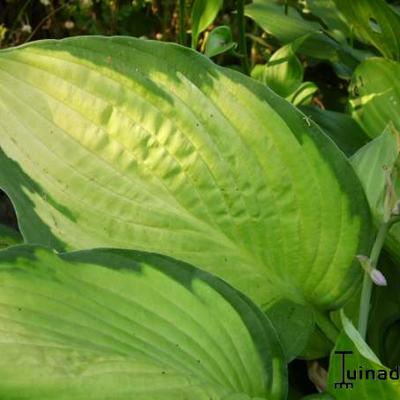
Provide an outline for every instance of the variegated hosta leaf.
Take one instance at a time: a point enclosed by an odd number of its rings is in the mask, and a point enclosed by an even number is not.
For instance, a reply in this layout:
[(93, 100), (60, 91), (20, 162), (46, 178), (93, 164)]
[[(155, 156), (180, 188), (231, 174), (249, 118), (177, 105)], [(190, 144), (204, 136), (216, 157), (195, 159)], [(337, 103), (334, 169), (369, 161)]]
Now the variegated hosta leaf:
[(99, 247), (124, 247), (156, 252), (184, 260), (221, 276), (265, 308), (280, 297), (321, 308), (337, 307), (351, 296), (361, 279), (361, 270), (353, 256), (365, 253), (371, 233), (368, 208), (359, 182), (344, 156), (319, 128), (289, 104), (262, 85), (238, 73), (217, 67), (211, 61), (191, 50), (176, 45), (125, 38), (90, 37), (41, 42), (0, 52), (0, 145), (3, 151), (0, 161), (0, 184), (14, 200), (24, 238), (31, 243), (40, 243), (60, 250)]
[(265, 315), (246, 298), (220, 280), (191, 266), (166, 257), (124, 250), (92, 250), (59, 256), (44, 248), (29, 246), (19, 246), (0, 252), (0, 398), (26, 400), (114, 399), (127, 400), (185, 400), (284, 399), (286, 392), (286, 369), (281, 348), (274, 329)]
[(378, 136), (382, 133), (389, 123), (393, 123), (396, 128), (400, 131), (400, 85), (398, 77), (400, 76), (400, 63), (380, 58), (372, 58), (362, 63), (355, 71), (350, 87), (350, 108), (353, 116), (361, 125), (371, 138)]

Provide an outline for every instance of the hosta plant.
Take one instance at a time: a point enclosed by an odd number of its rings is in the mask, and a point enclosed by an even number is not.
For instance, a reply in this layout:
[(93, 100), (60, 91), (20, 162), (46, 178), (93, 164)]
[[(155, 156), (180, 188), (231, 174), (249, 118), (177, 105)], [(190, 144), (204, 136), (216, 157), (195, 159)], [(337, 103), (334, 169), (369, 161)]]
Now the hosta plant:
[[(193, 50), (179, 45), (125, 37), (86, 37), (40, 41), (0, 51), (0, 188), (7, 193), (15, 208), (22, 237), (8, 228), (0, 229), (0, 367), (0, 398), (10, 399), (261, 400), (297, 399), (288, 388), (288, 363), (297, 357), (314, 358), (344, 347), (352, 349), (361, 365), (385, 367), (366, 344), (372, 283), (386, 284), (377, 263), (389, 229), (396, 220), (398, 145), (397, 120), (387, 121), (395, 112), (396, 92), (387, 100), (388, 80), (398, 66), (397, 61), (369, 57), (373, 49), (356, 50), (345, 39), (354, 33), (359, 42), (374, 46), (378, 54), (397, 60), (396, 41), (385, 28), (386, 40), (377, 39), (360, 19), (355, 32), (347, 24), (352, 11), (342, 2), (309, 2), (315, 20), (303, 19), (287, 4), (257, 0), (245, 12), (285, 45), (249, 75), (219, 66), (195, 49), (215, 58), (226, 55), (239, 58), (244, 72), (249, 72), (243, 19), (244, 1), (238, 1), (239, 40), (236, 46), (233, 29), (225, 25), (203, 34), (217, 16), (223, 1), (195, 1), (191, 12)], [(314, 58), (318, 47), (341, 76), (352, 77), (351, 116), (305, 107), (300, 111), (294, 106), (310, 102), (318, 86), (304, 81), (305, 67), (297, 52)], [(320, 398), (348, 398), (334, 386), (339, 366), (332, 352), (328, 378), (308, 372), (318, 388), (325, 391)], [(358, 398), (371, 400), (379, 388), (387, 400), (399, 394), (398, 386), (384, 383), (377, 388), (360, 384)], [(366, 80), (358, 90), (353, 89), (378, 63), (386, 73), (380, 81)], [(398, 20), (385, 7), (376, 22)], [(180, 44), (187, 44), (184, 18), (179, 19)], [(373, 320), (385, 327), (391, 312), (376, 318), (376, 300)], [(359, 333), (342, 309), (355, 321), (360, 302)], [(375, 350), (393, 341), (391, 337), (382, 344), (370, 333)], [(371, 110), (381, 106), (380, 121)], [(328, 9), (342, 10), (336, 19)], [(181, 16), (187, 3), (179, 1)], [(398, 301), (382, 296), (391, 306)], [(375, 8), (367, 1), (364, 11)], [(392, 230), (388, 240), (398, 240)], [(330, 29), (319, 31), (324, 22)]]
[(0, 53), (1, 99), (1, 157), (0, 184), (14, 202), (23, 234), (28, 243), (43, 244), (61, 251), (104, 246), (132, 248), (160, 253), (189, 262), (221, 277), (248, 295), (265, 310), (280, 299), (288, 299), (314, 308), (318, 313), (340, 306), (353, 294), (362, 274), (353, 255), (367, 251), (371, 234), (368, 209), (361, 186), (348, 161), (324, 134), (302, 114), (263, 86), (241, 74), (217, 67), (207, 59), (179, 46), (125, 38), (77, 38), (63, 41), (45, 41)]

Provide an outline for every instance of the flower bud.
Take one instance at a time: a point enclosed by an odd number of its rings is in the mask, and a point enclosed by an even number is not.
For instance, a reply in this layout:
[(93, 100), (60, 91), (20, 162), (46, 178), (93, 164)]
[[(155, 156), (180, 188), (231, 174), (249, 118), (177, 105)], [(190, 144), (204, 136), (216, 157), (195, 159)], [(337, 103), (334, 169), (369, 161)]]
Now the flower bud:
[(366, 273), (368, 273), (371, 279), (376, 285), (381, 286), (387, 286), (387, 282), (385, 277), (382, 273), (382, 272), (377, 269), (372, 265), (371, 260), (367, 256), (361, 255), (357, 255), (356, 257), (360, 263), (360, 264)]
[(381, 286), (387, 286), (387, 282), (385, 277), (382, 273), (382, 272), (375, 268), (373, 268), (370, 272), (369, 274), (371, 278), (371, 279), (376, 285)]

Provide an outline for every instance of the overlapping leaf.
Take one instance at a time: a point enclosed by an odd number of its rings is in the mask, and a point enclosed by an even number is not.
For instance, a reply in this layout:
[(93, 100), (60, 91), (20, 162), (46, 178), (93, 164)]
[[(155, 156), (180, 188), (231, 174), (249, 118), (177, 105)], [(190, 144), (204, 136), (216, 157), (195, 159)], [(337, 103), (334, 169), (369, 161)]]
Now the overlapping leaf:
[(398, 161), (400, 149), (400, 136), (389, 126), (382, 135), (378, 137), (361, 148), (351, 159), (352, 164), (356, 171), (364, 187), (371, 209), (376, 217), (378, 225), (382, 222), (384, 217), (384, 207), (387, 184), (387, 176)]
[(278, 49), (271, 57), (266, 65), (259, 65), (255, 67), (252, 72), (252, 76), (268, 85), (273, 90), (282, 97), (286, 97), (293, 93), (300, 85), (302, 83), (304, 74), (304, 68), (302, 64), (295, 54), (295, 50), (293, 45), (289, 44)]
[(400, 75), (400, 64), (396, 62), (379, 58), (371, 58), (360, 65), (356, 70), (353, 77), (350, 88), (350, 106), (353, 117), (357, 120), (371, 138), (378, 137), (391, 122), (397, 128), (400, 132), (400, 84), (398, 78)]
[(351, 156), (358, 150), (368, 142), (368, 137), (358, 123), (352, 118), (349, 115), (333, 111), (323, 110), (314, 106), (303, 106), (301, 109), (306, 115), (313, 119), (347, 156)]
[(286, 390), (286, 374), (282, 351), (274, 329), (263, 313), (248, 300), (223, 282), (186, 264), (160, 256), (122, 250), (92, 250), (59, 256), (44, 248), (24, 246), (5, 250), (0, 253), (0, 398), (5, 399), (33, 400), (94, 399), (177, 400), (284, 399)]
[(255, 21), (264, 30), (279, 40), (283, 44), (288, 44), (298, 40), (303, 40), (298, 52), (313, 58), (323, 60), (329, 60), (333, 65), (338, 75), (345, 78), (349, 78), (360, 60), (365, 58), (365, 53), (354, 49), (347, 44), (345, 35), (341, 32), (331, 30), (327, 35), (323, 27), (319, 22), (304, 18), (304, 16), (291, 6), (286, 7), (283, 3), (276, 0), (256, 0), (246, 7), (246, 15)]
[(361, 186), (344, 156), (322, 132), (289, 104), (258, 83), (235, 72), (218, 68), (206, 58), (180, 46), (132, 39), (92, 37), (40, 42), (0, 53), (0, 145), (3, 152), (0, 159), (0, 184), (14, 201), (25, 240), (31, 243), (40, 243), (60, 250), (99, 247), (124, 247), (156, 252), (184, 260), (222, 277), (264, 307), (281, 298), (314, 305), (319, 309), (336, 307), (350, 297), (361, 280), (361, 270), (354, 260), (355, 254), (364, 253), (371, 234), (368, 209)]
[(286, 8), (281, 4), (274, 0), (255, 0), (245, 8), (246, 15), (255, 21), (266, 31), (278, 39), (281, 43), (286, 44), (290, 43), (303, 36), (319, 32), (321, 27), (319, 23), (305, 20), (301, 17), (297, 11), (291, 7)]
[(334, 0), (339, 10), (345, 17), (350, 25), (354, 26), (359, 36), (367, 42), (376, 47), (385, 57), (396, 60), (400, 60), (400, 38), (399, 34), (400, 28), (400, 15), (395, 12), (385, 0), (366, 0), (360, 1)]
[[(333, 395), (336, 400), (356, 399), (365, 400), (373, 400), (377, 399), (388, 400), (396, 399), (400, 397), (400, 383), (395, 379), (390, 379), (390, 370), (382, 365), (377, 357), (363, 340), (350, 321), (343, 314), (342, 321), (344, 329), (337, 342), (334, 350), (331, 355), (329, 375), (329, 392)], [(353, 353), (346, 356), (345, 369), (346, 382), (352, 384), (352, 388), (339, 387), (334, 384), (342, 382), (342, 365), (341, 356), (335, 353), (335, 351), (350, 351)], [(351, 378), (355, 372), (359, 378), (360, 369), (364, 375), (366, 370), (370, 370), (375, 372), (373, 380), (372, 373), (369, 373), (369, 379), (360, 379), (347, 379), (347, 370)], [(378, 379), (379, 370), (380, 374)]]
[(203, 31), (213, 22), (222, 6), (224, 0), (195, 0), (192, 9), (191, 18), (192, 16), (192, 47), (196, 48), (197, 46), (199, 35)]
[(208, 35), (205, 47), (205, 54), (210, 57), (213, 57), (226, 52), (233, 50), (237, 45), (233, 40), (231, 28), (225, 25), (222, 25), (212, 30)]
[(346, 37), (351, 37), (351, 27), (343, 15), (338, 9), (336, 5), (334, 0), (310, 0), (306, 2), (312, 14), (320, 18), (325, 24), (332, 32), (338, 32), (342, 34)]
[[(376, 225), (379, 225), (392, 210), (387, 210), (385, 206), (385, 201), (387, 189), (388, 173), (394, 182), (393, 188), (394, 204), (400, 196), (398, 169), (399, 164), (400, 138), (399, 132), (390, 124), (385, 132), (363, 147), (352, 157), (351, 161), (364, 186), (367, 197), (373, 214), (374, 214)], [(391, 228), (385, 242), (386, 247), (397, 260), (400, 260), (400, 227), (399, 223), (395, 223)], [(393, 173), (394, 168), (398, 173)]]

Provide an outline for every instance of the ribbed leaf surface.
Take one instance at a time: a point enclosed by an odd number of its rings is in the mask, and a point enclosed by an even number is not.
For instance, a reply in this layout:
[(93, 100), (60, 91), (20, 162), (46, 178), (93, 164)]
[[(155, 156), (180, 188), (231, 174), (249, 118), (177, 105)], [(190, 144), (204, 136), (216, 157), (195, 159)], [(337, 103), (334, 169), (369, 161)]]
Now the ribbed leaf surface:
[(23, 233), (27, 242), (48, 245), (59, 250), (99, 247), (127, 247), (169, 255), (208, 270), (225, 279), (264, 306), (281, 297), (323, 308), (335, 307), (350, 297), (361, 278), (361, 269), (354, 261), (355, 254), (364, 253), (370, 233), (368, 208), (359, 182), (344, 156), (323, 133), (302, 114), (262, 85), (236, 72), (222, 69), (195, 52), (176, 45), (124, 38), (93, 37), (41, 42), (0, 53), (0, 145), (4, 153), (0, 160), (0, 184), (14, 200)]
[(186, 264), (164, 257), (131, 251), (93, 250), (59, 256), (43, 248), (24, 246), (0, 252), (0, 395), (1, 399), (38, 400), (105, 399), (136, 400), (185, 400), (284, 399), (286, 390), (286, 374), (282, 351), (274, 329), (263, 313), (248, 300), (221, 281)]

